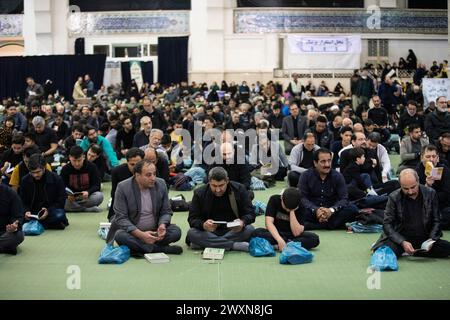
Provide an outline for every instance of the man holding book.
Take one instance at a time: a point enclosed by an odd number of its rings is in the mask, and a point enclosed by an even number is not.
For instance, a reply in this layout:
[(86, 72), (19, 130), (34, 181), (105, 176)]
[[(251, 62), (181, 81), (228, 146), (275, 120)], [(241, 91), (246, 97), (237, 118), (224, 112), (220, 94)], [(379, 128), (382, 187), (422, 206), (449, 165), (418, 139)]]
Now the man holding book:
[(441, 228), (446, 230), (450, 228), (450, 170), (447, 166), (440, 162), (438, 148), (433, 145), (428, 145), (423, 147), (421, 153), (421, 161), (416, 168), (420, 183), (435, 190), (436, 191), (441, 215)]
[(249, 194), (245, 186), (237, 182), (230, 181), (226, 170), (221, 167), (215, 167), (208, 172), (209, 183), (195, 190), (189, 212), (188, 222), (191, 227), (187, 235), (186, 241), (193, 249), (210, 248), (221, 248), (227, 250), (248, 251), (249, 244), (248, 242), (255, 228), (251, 225), (255, 220), (255, 210), (251, 202)]
[(128, 247), (133, 255), (143, 255), (149, 253), (181, 254), (183, 249), (179, 246), (170, 244), (179, 240), (181, 236), (181, 231), (179, 227), (171, 223), (172, 211), (169, 204), (168, 196), (168, 192), (165, 181), (156, 177), (156, 166), (150, 161), (145, 159), (138, 162), (134, 167), (134, 171), (133, 176), (119, 183), (116, 190), (114, 200), (114, 216), (111, 223), (111, 227), (107, 237), (107, 243), (115, 241), (120, 245), (124, 245)]
[(58, 229), (62, 230), (69, 225), (64, 209), (66, 194), (64, 190), (64, 185), (61, 179), (56, 173), (46, 170), (46, 162), (44, 158), (41, 154), (35, 154), (30, 157), (28, 164), (29, 174), (22, 178), (19, 193), (24, 207), (25, 215), (25, 220), (38, 219), (45, 229)]
[(102, 210), (98, 207), (103, 201), (103, 193), (100, 192), (101, 182), (98, 171), (95, 165), (86, 160), (83, 150), (80, 146), (74, 146), (70, 149), (69, 156), (69, 162), (61, 169), (61, 177), (63, 180), (68, 196), (65, 206), (65, 210), (69, 212), (80, 212), (84, 211), (91, 212), (99, 212)]
[(401, 188), (390, 194), (386, 208), (383, 226), (384, 231), (377, 243), (372, 248), (374, 251), (382, 246), (387, 246), (391, 248), (398, 258), (404, 254), (438, 258), (447, 258), (450, 254), (450, 242), (439, 239), (442, 235), (440, 224), (438, 201), (437, 193), (432, 189), (426, 186), (420, 185), (419, 177), (415, 171), (411, 169), (405, 169), (400, 173), (399, 180)]

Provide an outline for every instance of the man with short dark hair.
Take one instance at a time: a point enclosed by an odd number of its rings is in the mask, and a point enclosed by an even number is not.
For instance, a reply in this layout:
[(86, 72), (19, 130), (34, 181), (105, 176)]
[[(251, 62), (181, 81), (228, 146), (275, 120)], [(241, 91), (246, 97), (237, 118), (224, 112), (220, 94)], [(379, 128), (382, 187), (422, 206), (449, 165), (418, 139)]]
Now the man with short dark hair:
[(272, 195), (269, 200), (267, 205), (265, 221), (266, 228), (258, 228), (253, 232), (252, 237), (259, 237), (267, 239), (272, 245), (276, 245), (278, 250), (281, 252), (289, 241), (293, 241), (300, 242), (303, 247), (308, 250), (319, 246), (319, 236), (311, 232), (305, 231), (304, 222), (305, 218), (301, 208), (301, 201), (300, 194), (297, 188), (289, 187), (283, 191), (283, 195)]
[(46, 163), (44, 158), (40, 154), (35, 154), (30, 157), (28, 164), (29, 174), (22, 178), (19, 193), (24, 207), (25, 215), (25, 219), (30, 220), (32, 215), (38, 215), (42, 210), (42, 214), (38, 219), (45, 229), (58, 229), (63, 230), (69, 224), (65, 214), (64, 207), (66, 196), (65, 188), (61, 179), (56, 173), (46, 170)]
[(116, 138), (115, 150), (118, 155), (119, 158), (122, 158), (126, 155), (127, 151), (133, 147), (133, 139), (135, 135), (135, 130), (132, 121), (130, 117), (125, 117), (122, 121), (122, 127), (118, 132)]
[(450, 132), (447, 132), (440, 135), (439, 140), (436, 144), (438, 148), (439, 152), (440, 161), (447, 165), (450, 169)]
[(93, 127), (87, 124), (85, 131), (85, 137), (82, 142), (80, 146), (84, 151), (88, 150), (90, 145), (95, 143), (101, 147), (106, 158), (108, 162), (108, 167), (112, 168), (120, 164), (118, 160), (115, 152), (110, 143), (107, 139), (100, 135), (98, 135), (97, 130)]
[(115, 214), (107, 238), (107, 242), (111, 242), (115, 240), (119, 245), (125, 245), (130, 248), (133, 255), (142, 255), (147, 253), (162, 252), (169, 254), (181, 254), (183, 250), (180, 246), (170, 244), (179, 240), (181, 236), (181, 231), (179, 227), (171, 223), (172, 211), (169, 204), (167, 187), (164, 181), (156, 177), (156, 166), (151, 162), (145, 159), (138, 162), (134, 167), (134, 171), (133, 176), (119, 183), (117, 187), (114, 199), (114, 209)]
[(144, 152), (138, 148), (130, 148), (125, 155), (127, 163), (122, 164), (116, 167), (112, 170), (111, 177), (112, 182), (111, 189), (111, 203), (107, 219), (111, 221), (114, 214), (114, 197), (117, 187), (120, 182), (125, 180), (133, 176), (134, 167), (140, 160), (144, 159)]
[(105, 157), (103, 155), (103, 151), (101, 147), (99, 145), (95, 144), (90, 144), (89, 148), (85, 154), (86, 156), (86, 160), (94, 164), (97, 168), (99, 175), (100, 178), (102, 182), (109, 182), (111, 178), (109, 174), (107, 174), (108, 169), (107, 166)]
[[(207, 248), (205, 247), (222, 248), (227, 250), (248, 251), (248, 242), (254, 229), (251, 225), (255, 220), (255, 210), (251, 202), (249, 193), (243, 185), (234, 181), (230, 181), (226, 170), (221, 167), (215, 167), (209, 171), (208, 178), (208, 184), (200, 187), (195, 190), (189, 212), (188, 220), (190, 227), (187, 235), (186, 242), (194, 249)], [(218, 222), (234, 222), (238, 225), (228, 228), (226, 225)]]
[(24, 139), (22, 135), (17, 135), (12, 138), (11, 144), (11, 148), (3, 153), (1, 157), (0, 164), (0, 175), (4, 175), (6, 179), (5, 181), (8, 185), (12, 172), (11, 170), (23, 160), (23, 149)]
[(291, 169), (288, 174), (288, 178), (289, 186), (293, 187), (297, 187), (301, 174), (306, 171), (310, 168), (314, 167), (313, 159), (313, 155), (316, 150), (321, 148), (315, 143), (316, 139), (313, 133), (306, 133), (303, 139), (303, 143), (298, 144), (293, 148), (289, 157), (289, 164)]
[(408, 128), (408, 135), (403, 138), (400, 145), (400, 153), (401, 163), (397, 171), (399, 174), (403, 169), (410, 168), (414, 168), (420, 163), (420, 159), (421, 151), (423, 147), (429, 144), (429, 141), (427, 137), (422, 137), (422, 131), (420, 125), (416, 123), (412, 123)]
[(152, 122), (150, 117), (148, 116), (143, 116), (140, 120), (140, 131), (136, 132), (133, 138), (133, 147), (137, 147), (139, 148), (143, 146), (148, 145), (150, 140), (150, 135), (152, 128)]
[(77, 141), (80, 141), (80, 144), (83, 136), (83, 127), (82, 125), (77, 123), (78, 124), (73, 125), (71, 135), (65, 139), (64, 143), (65, 153), (66, 154), (68, 155), (72, 147), (77, 145)]
[(397, 127), (400, 137), (402, 137), (408, 134), (407, 130), (410, 125), (414, 124), (418, 125), (421, 130), (423, 131), (424, 127), (424, 120), (423, 115), (421, 115), (417, 114), (417, 105), (416, 101), (411, 100), (410, 102), (409, 100), (407, 106), (401, 115), (399, 119), (398, 125)]
[(61, 169), (61, 177), (63, 180), (65, 187), (70, 189), (74, 194), (69, 194), (65, 206), (65, 210), (69, 212), (79, 212), (83, 211), (90, 212), (99, 212), (102, 210), (98, 207), (103, 201), (103, 193), (100, 192), (101, 182), (98, 171), (95, 165), (86, 160), (82, 147), (76, 146), (71, 148), (69, 155), (69, 162)]
[[(442, 235), (439, 216), (438, 199), (436, 192), (430, 188), (420, 185), (417, 173), (411, 169), (405, 169), (400, 174), (399, 179), (401, 188), (393, 192), (389, 196), (384, 218), (383, 229), (383, 233), (372, 249), (375, 251), (382, 246), (386, 246), (392, 249), (397, 257), (401, 257), (403, 253), (410, 255), (418, 255), (426, 257), (441, 258), (447, 258), (450, 254), (450, 243), (440, 239)], [(421, 247), (422, 243), (430, 239), (435, 241), (431, 248), (425, 252), (417, 252)]]
[(328, 130), (327, 123), (327, 119), (326, 117), (321, 115), (317, 117), (316, 121), (315, 126), (305, 131), (308, 133), (310, 132), (313, 133), (316, 139), (316, 143), (319, 147), (323, 148), (330, 149), (332, 141), (333, 141), (333, 136), (332, 132)]
[(319, 149), (314, 154), (314, 162), (315, 168), (308, 169), (300, 178), (299, 185), (302, 201), (305, 212), (305, 230), (322, 229), (334, 229), (343, 228), (346, 222), (351, 222), (355, 220), (355, 217), (358, 212), (358, 208), (348, 202), (348, 193), (346, 184), (342, 174), (331, 168), (331, 151), (324, 149)]
[(25, 94), (25, 102), (28, 106), (35, 102), (39, 103), (43, 98), (44, 93), (44, 89), (41, 84), (36, 83), (32, 77), (27, 77), (26, 81), (27, 85), (27, 86)]
[(301, 139), (303, 135), (302, 128), (302, 123), (301, 118), (299, 114), (299, 109), (296, 103), (292, 103), (290, 106), (290, 116), (283, 117), (282, 128), (282, 134), (284, 141), (285, 154), (289, 155), (294, 146), (295, 146), (302, 142)]
[(23, 207), (20, 199), (16, 192), (15, 192), (5, 184), (0, 184), (0, 254), (7, 254), (16, 255), (18, 245), (23, 242), (24, 236), (22, 231), (23, 217)]

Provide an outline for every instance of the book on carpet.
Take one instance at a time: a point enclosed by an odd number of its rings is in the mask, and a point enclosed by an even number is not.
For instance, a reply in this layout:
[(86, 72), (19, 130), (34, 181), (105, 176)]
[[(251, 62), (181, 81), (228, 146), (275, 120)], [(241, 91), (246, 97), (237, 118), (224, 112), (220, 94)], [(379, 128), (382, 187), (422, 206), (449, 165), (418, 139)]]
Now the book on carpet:
[(430, 239), (428, 239), (422, 243), (421, 248), (416, 250), (415, 252), (427, 252), (431, 249), (432, 245), (437, 241)]
[(166, 263), (170, 261), (170, 260), (169, 256), (164, 253), (148, 253), (144, 255), (145, 259), (151, 263)]
[(109, 222), (100, 222), (99, 225), (100, 228), (109, 228), (111, 227), (111, 223)]
[(204, 259), (215, 260), (222, 260), (224, 257), (225, 249), (215, 248), (205, 248), (203, 252), (202, 258)]

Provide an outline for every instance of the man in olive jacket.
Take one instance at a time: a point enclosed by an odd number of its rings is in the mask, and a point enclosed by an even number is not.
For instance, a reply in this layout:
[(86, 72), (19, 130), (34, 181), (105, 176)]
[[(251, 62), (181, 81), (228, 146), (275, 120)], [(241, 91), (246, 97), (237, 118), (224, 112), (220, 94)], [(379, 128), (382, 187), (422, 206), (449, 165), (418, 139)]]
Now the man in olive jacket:
[[(416, 172), (411, 169), (404, 169), (401, 173), (399, 178), (401, 189), (395, 191), (390, 194), (386, 208), (383, 226), (383, 234), (373, 247), (373, 251), (384, 245), (390, 247), (399, 258), (405, 252), (409, 255), (418, 255), (426, 257), (443, 258), (450, 256), (450, 242), (440, 239), (442, 234), (440, 224), (438, 201), (436, 192), (432, 189), (419, 184), (419, 178)], [(434, 240), (435, 242), (429, 250), (424, 252), (417, 252), (421, 247), (422, 243), (428, 240)]]
[(172, 211), (169, 204), (167, 187), (165, 181), (156, 177), (156, 166), (150, 161), (145, 159), (138, 162), (134, 168), (134, 176), (127, 179), (119, 183), (116, 190), (114, 200), (114, 209), (115, 215), (111, 223), (111, 227), (107, 237), (107, 242), (110, 243), (115, 240), (119, 245), (124, 245), (128, 247), (133, 255), (141, 255), (146, 253), (161, 252), (172, 254), (182, 254), (182, 247), (174, 245), (170, 246), (169, 244), (178, 241), (181, 236), (181, 231), (178, 226), (171, 224)]

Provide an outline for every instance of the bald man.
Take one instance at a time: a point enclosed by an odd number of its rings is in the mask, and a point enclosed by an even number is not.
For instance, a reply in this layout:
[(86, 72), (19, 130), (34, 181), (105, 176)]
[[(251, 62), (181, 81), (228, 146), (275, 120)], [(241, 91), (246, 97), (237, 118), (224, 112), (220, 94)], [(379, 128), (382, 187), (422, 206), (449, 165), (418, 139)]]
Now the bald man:
[[(419, 184), (419, 178), (416, 172), (411, 169), (404, 169), (400, 174), (399, 180), (401, 188), (391, 193), (389, 197), (384, 218), (383, 228), (384, 232), (372, 249), (375, 250), (384, 245), (390, 247), (398, 257), (406, 254), (426, 257), (441, 258), (447, 258), (450, 254), (450, 242), (439, 239), (442, 235), (440, 224), (438, 201), (437, 193), (432, 189)], [(432, 239), (434, 242), (429, 250), (420, 252), (416, 250), (421, 248), (422, 242)]]
[(237, 156), (234, 147), (230, 142), (226, 142), (221, 144), (220, 149), (222, 154), (216, 158), (213, 164), (208, 167), (208, 172), (215, 167), (220, 167), (224, 168), (227, 172), (229, 180), (237, 182), (243, 184), (247, 190), (250, 190), (251, 180), (250, 168), (246, 162), (244, 155), (241, 160), (238, 154)]

